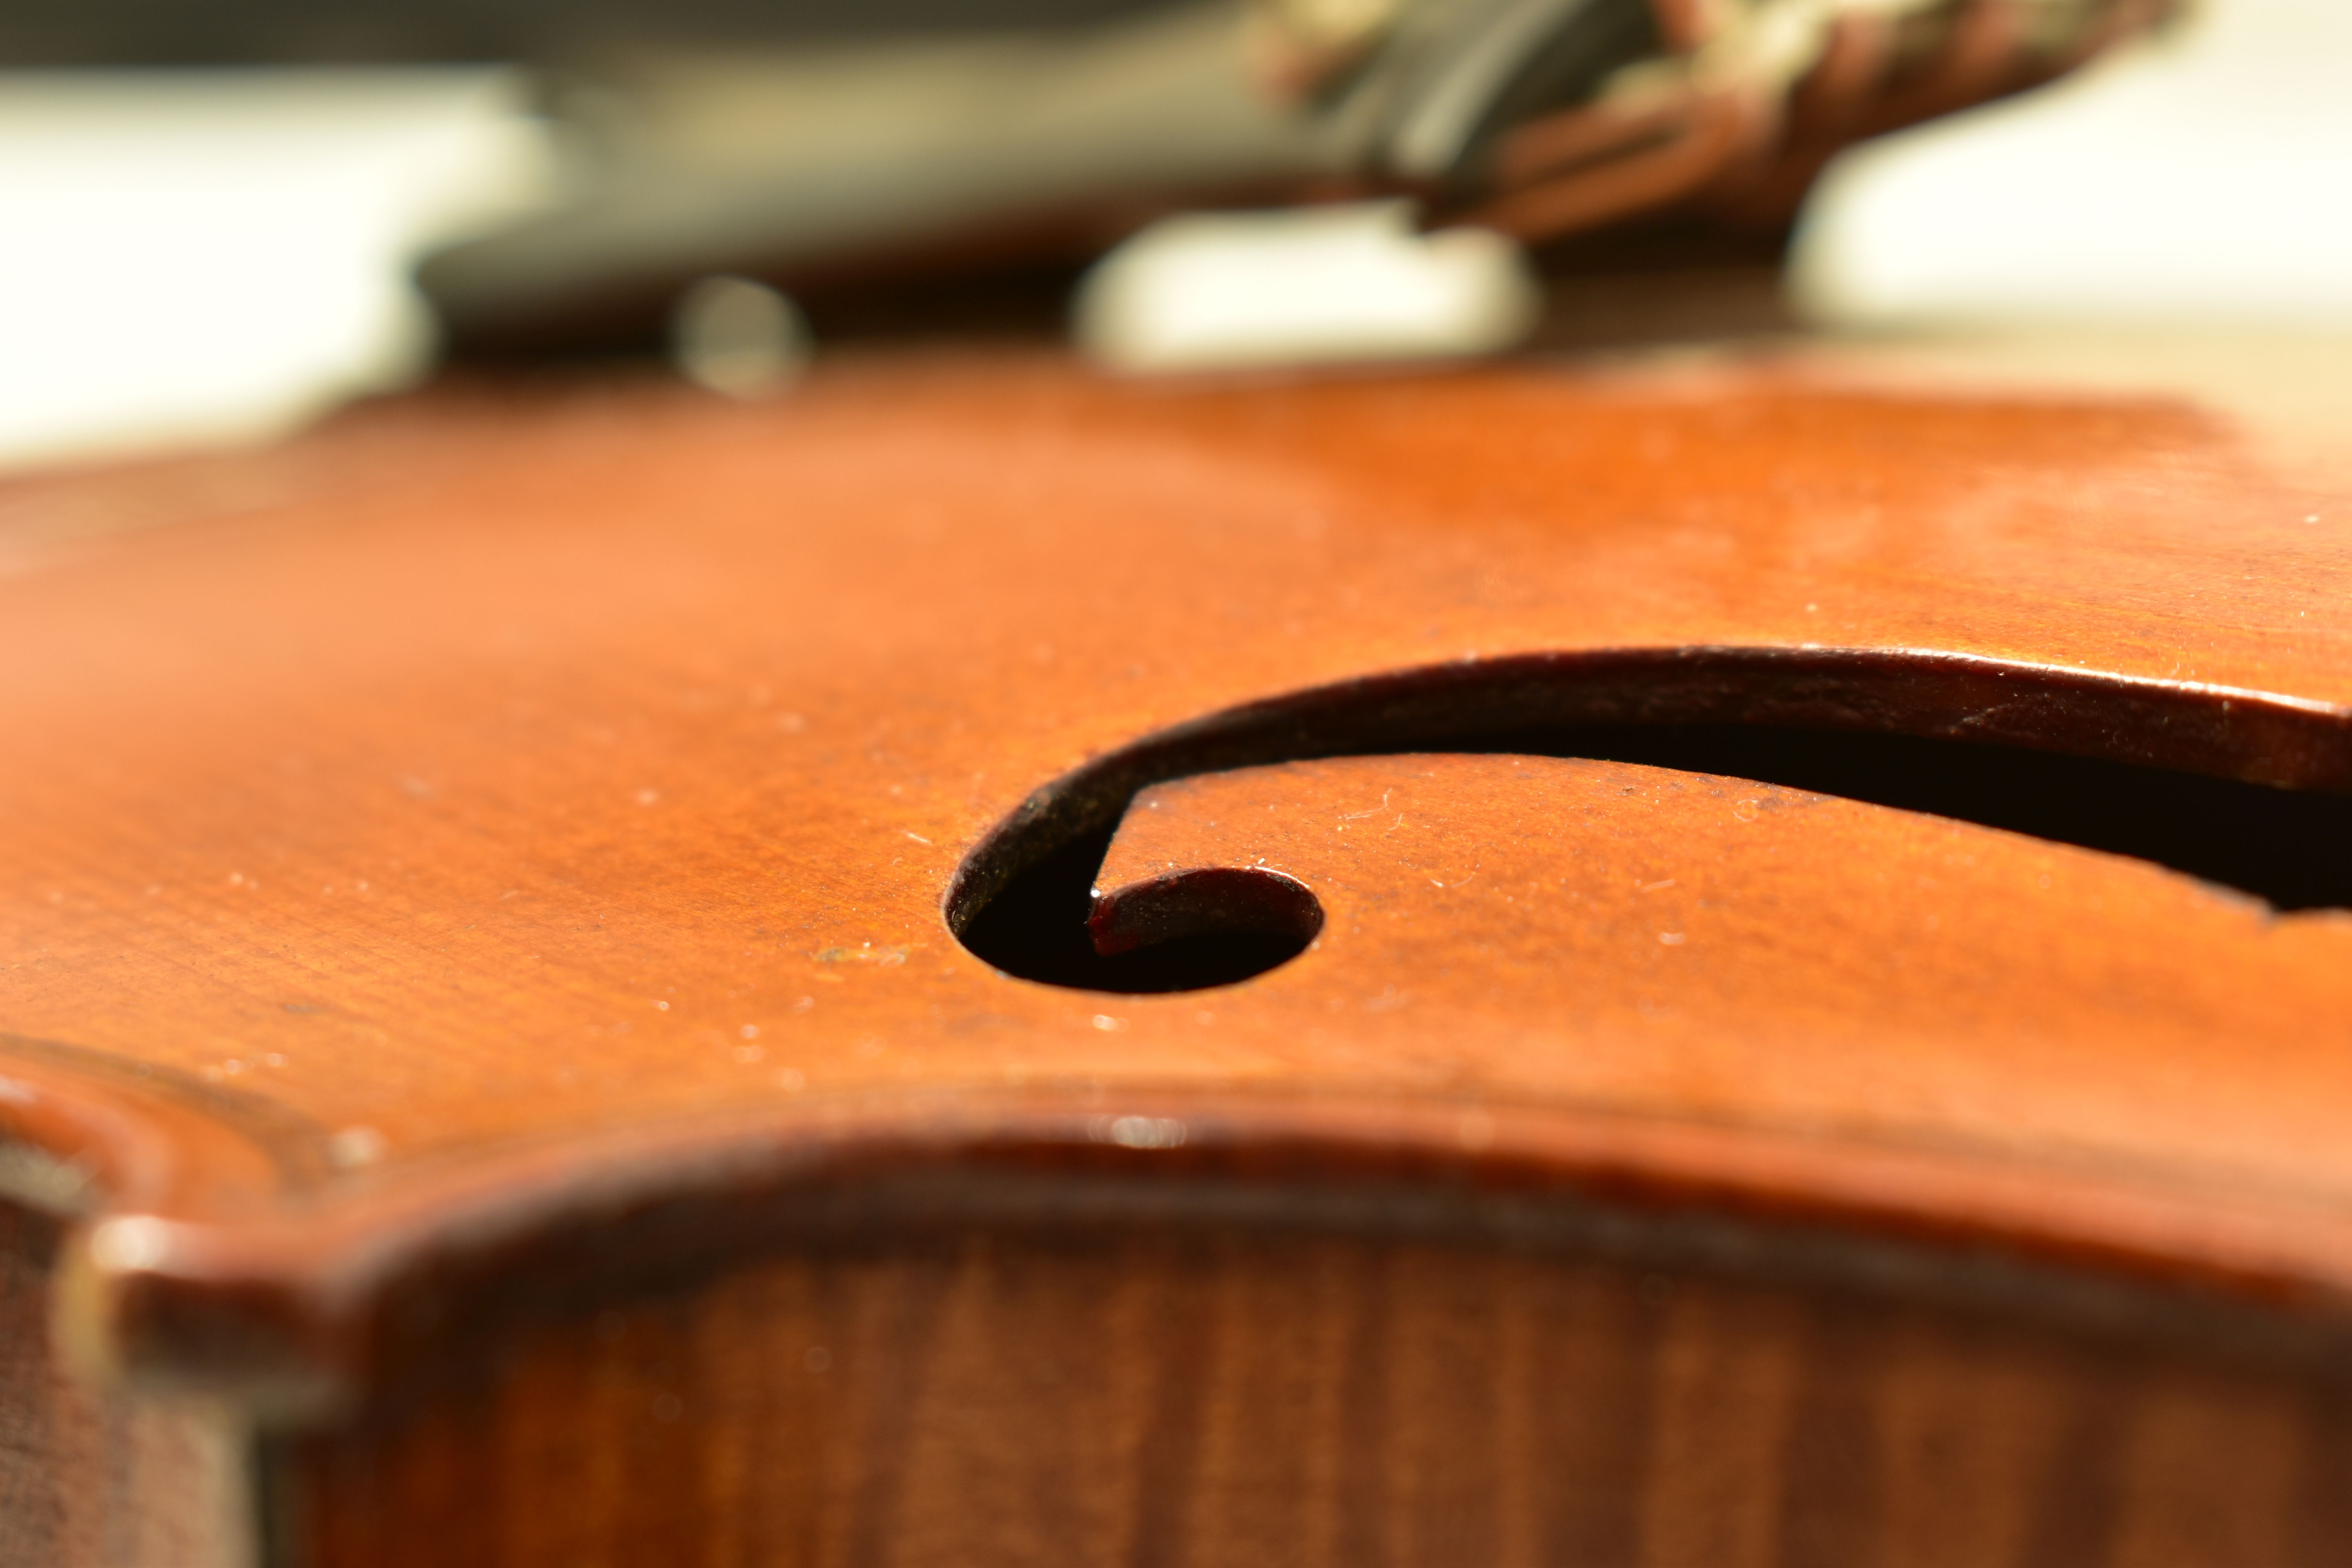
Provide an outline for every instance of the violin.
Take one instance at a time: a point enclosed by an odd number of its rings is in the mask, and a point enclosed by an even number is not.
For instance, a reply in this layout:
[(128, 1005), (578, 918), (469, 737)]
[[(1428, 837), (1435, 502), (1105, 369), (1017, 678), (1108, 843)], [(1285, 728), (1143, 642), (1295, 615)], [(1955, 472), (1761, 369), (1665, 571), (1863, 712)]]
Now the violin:
[(786, 396), (733, 404), (650, 379), (452, 385), (355, 410), (279, 448), (14, 480), (2, 493), (0, 1158), (0, 1561), (68, 1564), (2305, 1564), (2352, 1547), (2352, 490), (2304, 401), (2024, 382), (1804, 344), (1305, 380), (1117, 383), (1041, 350), (845, 353)]

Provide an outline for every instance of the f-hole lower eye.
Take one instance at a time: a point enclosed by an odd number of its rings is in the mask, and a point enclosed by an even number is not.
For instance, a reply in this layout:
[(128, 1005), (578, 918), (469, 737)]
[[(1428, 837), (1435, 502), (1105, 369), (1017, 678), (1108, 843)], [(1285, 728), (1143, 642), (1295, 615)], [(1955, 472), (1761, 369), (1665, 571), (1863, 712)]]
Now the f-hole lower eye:
[(967, 947), (999, 969), (1021, 978), (1084, 990), (1134, 994), (1190, 991), (1238, 984), (1282, 965), (1304, 952), (1322, 927), (1323, 910), (1310, 891), (1291, 879), (1242, 869), (1219, 868), (1174, 879), (1139, 909), (1137, 927), (1099, 944), (1093, 926), (1095, 878), (1113, 835), (1105, 829), (1066, 846), (1007, 886), (962, 933)]

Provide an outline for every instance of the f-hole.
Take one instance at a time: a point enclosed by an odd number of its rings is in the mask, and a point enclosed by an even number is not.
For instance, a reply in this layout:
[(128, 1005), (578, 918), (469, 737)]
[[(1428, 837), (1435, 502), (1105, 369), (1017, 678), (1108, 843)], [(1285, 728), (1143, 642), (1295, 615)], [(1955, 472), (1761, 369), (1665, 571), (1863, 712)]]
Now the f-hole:
[(1098, 992), (1169, 992), (1234, 984), (1286, 962), (1307, 945), (1302, 931), (1245, 921), (1106, 958), (1097, 953), (1086, 930), (1092, 884), (1128, 800), (1145, 784), (1190, 774), (1310, 757), (1436, 751), (1608, 759), (1740, 778), (1959, 820), (2148, 861), (2260, 899), (2280, 910), (2352, 907), (2352, 712), (2259, 694), (2099, 676), (1948, 655), (1823, 650), (1695, 649), (1527, 658), (1400, 673), (1234, 710), (1150, 737), (1042, 788), (969, 858), (948, 900), (949, 921), (973, 953), (1018, 978)]

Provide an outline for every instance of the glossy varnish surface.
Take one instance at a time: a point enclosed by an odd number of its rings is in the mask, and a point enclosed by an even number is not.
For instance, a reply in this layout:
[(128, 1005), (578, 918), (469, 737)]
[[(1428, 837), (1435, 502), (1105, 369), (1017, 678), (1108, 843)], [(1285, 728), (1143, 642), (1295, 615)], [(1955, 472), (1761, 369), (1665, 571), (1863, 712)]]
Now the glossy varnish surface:
[[(1936, 951), (1997, 1005), (1921, 1012), (1863, 1068), (1830, 1070), (1863, 1037), (1794, 973), (1752, 965), (1717, 1030), (1670, 1010), (1591, 1029), (1548, 992), (1354, 973), (1322, 952), (1227, 994), (1105, 998), (1007, 979), (961, 948), (941, 913), (957, 867), (1023, 800), (1097, 755), (1219, 710), (1392, 671), (1586, 650), (1841, 647), (1899, 671), (1933, 654), (2132, 684), (2248, 735), (2241, 771), (2274, 778), (2259, 734), (2292, 728), (2299, 782), (2327, 782), (2352, 753), (2352, 507), (2262, 457), (2255, 433), (2191, 399), (1889, 389), (1798, 352), (1778, 358), (1259, 386), (1115, 387), (1049, 359), (852, 363), (776, 403), (731, 407), (653, 386), (438, 397), (361, 413), (284, 452), (15, 486), (5, 500), (16, 574), (2, 583), (0, 1001), (10, 1127), (94, 1171), (111, 1219), (69, 1241), (86, 1342), (137, 1364), (208, 1363), (244, 1378), (349, 1370), (377, 1296), (425, 1258), (463, 1254), (488, 1279), (500, 1237), (591, 1220), (622, 1195), (789, 1175), (824, 1149), (979, 1140), (1085, 1142), (1122, 1115), (1184, 1121), (1202, 1142), (1433, 1150), (1898, 1229), (1971, 1234), (2292, 1294), (2352, 1283), (2342, 1033), (2319, 1025), (2335, 967), (2200, 954), (2179, 984), (2249, 1005), (2053, 1037), (2029, 992), (2058, 969), (2003, 966), (1990, 886), (1962, 910), (1993, 948)], [(2145, 883), (2267, 955), (2338, 941), (2335, 916), (2259, 935), (2260, 912)], [(2084, 910), (2053, 879), (2000, 889), (2020, 925)], [(1678, 844), (1698, 873), (1755, 836), (1729, 814)], [(1883, 922), (1891, 969), (1919, 935)], [(2074, 744), (2113, 751), (2092, 707)]]
[[(2250, 1189), (2291, 1179), (2242, 1157), (2267, 1138), (2315, 1147), (2330, 1138), (2336, 1099), (2317, 1087), (2352, 1071), (2352, 920), (2332, 910), (2291, 915), (2140, 861), (1933, 816), (1741, 780), (1621, 763), (1538, 757), (1410, 755), (1347, 758), (1225, 772), (1157, 785), (1136, 799), (1097, 879), (1109, 904), (1199, 868), (1244, 868), (1289, 876), (1318, 893), (1326, 918), (1312, 952), (1255, 983), (1254, 1005), (1340, 1063), (1370, 1052), (1430, 1073), (1471, 1048), (1526, 1055), (1559, 1084), (1612, 1082), (1699, 1121), (1806, 1121), (1865, 1083), (1888, 1113), (1877, 1128), (1820, 1126), (1823, 1138), (1863, 1137), (1973, 1108), (1985, 1142), (2018, 1157), (2098, 1171), (2103, 1151), (2165, 1147), (2161, 1179)], [(1447, 999), (1444, 1028), (1427, 1022), (1431, 992)], [(1332, 994), (1357, 1004), (1334, 1020)]]

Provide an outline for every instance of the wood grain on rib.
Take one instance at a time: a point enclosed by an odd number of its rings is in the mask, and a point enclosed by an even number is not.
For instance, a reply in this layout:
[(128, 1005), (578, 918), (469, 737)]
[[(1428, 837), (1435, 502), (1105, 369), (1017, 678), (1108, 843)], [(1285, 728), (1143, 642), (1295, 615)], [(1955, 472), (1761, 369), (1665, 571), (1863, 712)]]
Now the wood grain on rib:
[(840, 1568), (997, 1568), (1297, 1564), (1300, 1568), (2297, 1568), (2332, 1559), (2352, 1518), (2352, 1395), (2341, 1368), (2211, 1355), (1918, 1300), (1519, 1250), (1353, 1236), (1266, 1237), (1130, 1226), (1112, 1235), (967, 1231), (826, 1249), (742, 1269), (698, 1292), (614, 1308), (531, 1336), (352, 1429), (280, 1448), (295, 1558), (308, 1568), (615, 1568), (652, 1561)]

